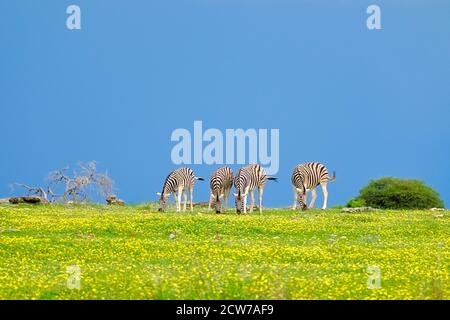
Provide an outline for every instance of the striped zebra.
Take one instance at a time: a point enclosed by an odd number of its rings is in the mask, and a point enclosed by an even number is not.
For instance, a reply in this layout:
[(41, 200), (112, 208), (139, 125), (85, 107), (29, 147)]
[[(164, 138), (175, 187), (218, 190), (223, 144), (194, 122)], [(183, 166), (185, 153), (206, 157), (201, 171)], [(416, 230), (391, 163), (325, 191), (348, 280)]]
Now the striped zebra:
[(322, 209), (326, 209), (328, 196), (327, 185), (327, 181), (334, 181), (336, 177), (336, 173), (334, 171), (332, 177), (330, 177), (326, 168), (323, 164), (316, 162), (310, 162), (308, 163), (300, 164), (295, 167), (291, 178), (294, 195), (294, 201), (293, 210), (297, 209), (297, 204), (299, 204), (302, 210), (306, 209), (306, 195), (307, 191), (311, 190), (311, 201), (308, 208), (313, 208), (317, 195), (315, 188), (320, 184), (322, 189), (324, 199)]
[(264, 169), (258, 164), (253, 164), (239, 169), (239, 170), (234, 180), (234, 184), (236, 191), (235, 195), (235, 200), (236, 212), (239, 213), (243, 212), (246, 213), (247, 211), (246, 204), (247, 206), (247, 198), (249, 191), (251, 196), (251, 203), (249, 211), (252, 212), (254, 205), (254, 190), (258, 187), (259, 199), (259, 209), (260, 215), (262, 212), (262, 201), (264, 186), (267, 180), (272, 180), (276, 181), (278, 179), (274, 177), (267, 176)]
[(187, 191), (189, 191), (190, 197), (190, 205), (191, 213), (193, 210), (193, 189), (195, 180), (205, 181), (200, 177), (195, 177), (193, 170), (189, 168), (184, 167), (175, 170), (169, 174), (165, 180), (162, 191), (161, 193), (157, 193), (160, 197), (160, 207), (158, 211), (164, 211), (167, 203), (168, 198), (172, 193), (177, 205), (177, 212), (181, 211), (181, 197), (183, 193), (184, 199), (184, 206), (183, 211), (186, 211), (187, 205)]
[(210, 199), (208, 209), (209, 212), (211, 209), (211, 205), (214, 203), (216, 213), (221, 213), (222, 209), (222, 203), (221, 199), (224, 198), (224, 202), (223, 209), (226, 211), (228, 208), (228, 203), (229, 195), (231, 188), (233, 184), (233, 174), (232, 169), (226, 166), (220, 168), (215, 171), (211, 177), (210, 183), (211, 191)]

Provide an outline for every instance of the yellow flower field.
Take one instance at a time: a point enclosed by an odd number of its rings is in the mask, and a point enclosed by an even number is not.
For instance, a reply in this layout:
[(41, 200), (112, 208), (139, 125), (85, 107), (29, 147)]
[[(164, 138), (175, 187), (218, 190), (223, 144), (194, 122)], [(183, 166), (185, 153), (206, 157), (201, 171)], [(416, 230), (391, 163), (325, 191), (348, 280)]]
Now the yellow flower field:
[(154, 205), (120, 207), (90, 206), (0, 206), (0, 299), (450, 299), (450, 213), (446, 211), (440, 214), (430, 211), (382, 211), (366, 213), (342, 213), (336, 210), (298, 212), (278, 209), (267, 210), (262, 214), (237, 215), (233, 213), (218, 215), (199, 208), (193, 213), (157, 213)]

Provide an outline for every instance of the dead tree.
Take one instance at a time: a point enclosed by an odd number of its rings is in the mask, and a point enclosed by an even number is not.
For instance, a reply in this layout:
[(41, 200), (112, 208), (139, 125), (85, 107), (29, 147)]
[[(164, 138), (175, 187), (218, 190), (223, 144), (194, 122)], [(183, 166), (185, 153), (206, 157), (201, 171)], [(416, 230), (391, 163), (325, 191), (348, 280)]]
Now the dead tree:
[(96, 162), (92, 161), (85, 164), (80, 162), (78, 164), (78, 171), (75, 171), (72, 178), (67, 174), (68, 168), (66, 168), (50, 173), (47, 179), (50, 183), (50, 185), (64, 185), (64, 191), (62, 195), (63, 202), (67, 202), (71, 201), (75, 203), (84, 202), (89, 200), (89, 195), (92, 191), (96, 191), (101, 197), (106, 198), (112, 195), (113, 187), (113, 182), (107, 173), (97, 173)]
[[(113, 192), (113, 182), (107, 173), (98, 173), (95, 160), (86, 163), (78, 162), (78, 170), (74, 171), (72, 176), (68, 173), (69, 167), (54, 171), (49, 174), (46, 179), (49, 185), (45, 188), (41, 187), (31, 187), (25, 184), (16, 183), (13, 185), (23, 188), (27, 190), (27, 196), (35, 196), (41, 198), (45, 202), (61, 202), (65, 203), (70, 202), (76, 203), (85, 202), (90, 200), (90, 196), (94, 191), (100, 196), (105, 199), (111, 196)], [(60, 190), (62, 194), (57, 194), (52, 190)]]

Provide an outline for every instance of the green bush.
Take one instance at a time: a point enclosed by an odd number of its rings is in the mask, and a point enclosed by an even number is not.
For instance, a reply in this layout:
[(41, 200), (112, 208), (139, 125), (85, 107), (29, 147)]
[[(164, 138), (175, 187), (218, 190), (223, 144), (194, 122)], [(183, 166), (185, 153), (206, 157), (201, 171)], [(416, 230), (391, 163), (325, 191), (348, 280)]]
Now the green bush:
[(360, 190), (360, 195), (355, 199), (350, 200), (349, 205), (354, 206), (361, 206), (361, 205), (384, 209), (429, 209), (435, 207), (441, 208), (445, 206), (437, 192), (420, 180), (401, 179), (389, 177), (379, 179), (370, 181), (367, 186)]
[(346, 206), (351, 208), (366, 207), (367, 205), (364, 199), (357, 197), (359, 198), (353, 198), (350, 200), (349, 201)]

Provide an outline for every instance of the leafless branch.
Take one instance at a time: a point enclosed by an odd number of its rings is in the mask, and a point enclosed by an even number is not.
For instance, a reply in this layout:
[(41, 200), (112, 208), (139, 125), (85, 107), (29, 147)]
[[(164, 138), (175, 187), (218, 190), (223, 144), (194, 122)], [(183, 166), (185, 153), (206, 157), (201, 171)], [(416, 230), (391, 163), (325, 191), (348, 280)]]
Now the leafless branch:
[[(21, 187), (27, 189), (29, 195), (35, 195), (43, 198), (48, 201), (49, 196), (52, 202), (61, 201), (66, 203), (70, 201), (76, 202), (84, 202), (89, 200), (89, 196), (94, 190), (102, 197), (106, 199), (113, 194), (113, 182), (106, 172), (102, 173), (97, 173), (97, 166), (95, 161), (91, 161), (86, 163), (78, 162), (78, 170), (75, 170), (72, 177), (68, 174), (69, 166), (59, 170), (53, 171), (47, 176), (48, 185), (46, 189), (39, 187), (33, 187), (23, 184), (14, 184)], [(58, 189), (63, 189), (62, 194), (58, 195), (54, 193), (55, 188)]]
[(32, 195), (37, 196), (43, 199), (48, 201), (48, 196), (46, 191), (41, 187), (32, 187), (28, 185), (19, 183), (15, 183), (14, 185), (20, 187), (21, 187), (27, 190), (27, 195), (30, 196)]

